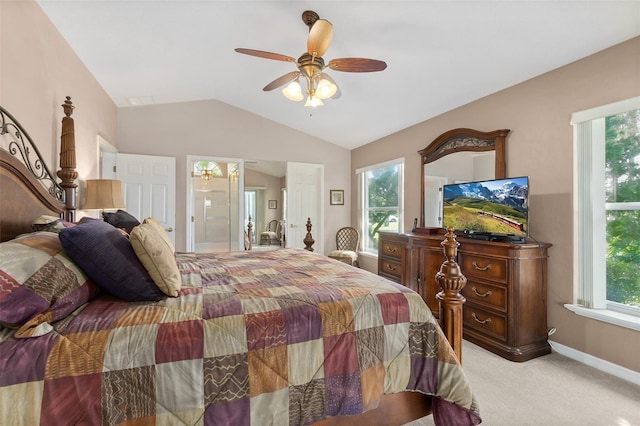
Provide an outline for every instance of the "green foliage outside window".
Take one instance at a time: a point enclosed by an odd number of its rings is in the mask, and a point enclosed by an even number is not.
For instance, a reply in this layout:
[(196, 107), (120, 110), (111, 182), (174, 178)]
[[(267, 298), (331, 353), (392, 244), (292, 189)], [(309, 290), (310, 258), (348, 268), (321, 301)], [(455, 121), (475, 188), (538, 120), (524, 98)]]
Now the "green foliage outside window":
[[(607, 210), (607, 300), (640, 307), (640, 208), (633, 210)], [(640, 202), (640, 109), (606, 118), (606, 203)]]
[(392, 165), (387, 167), (373, 170), (366, 173), (367, 185), (368, 221), (368, 249), (377, 250), (378, 246), (378, 230), (398, 231), (398, 215), (399, 211), (398, 184), (398, 165)]

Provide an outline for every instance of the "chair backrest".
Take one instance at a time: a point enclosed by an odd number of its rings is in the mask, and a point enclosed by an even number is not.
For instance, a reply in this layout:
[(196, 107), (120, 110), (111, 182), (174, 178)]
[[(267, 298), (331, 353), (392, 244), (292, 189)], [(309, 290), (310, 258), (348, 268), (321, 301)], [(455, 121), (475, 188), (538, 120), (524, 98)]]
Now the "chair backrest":
[(272, 220), (268, 222), (267, 228), (266, 230), (270, 232), (277, 232), (278, 228), (279, 222), (278, 220)]
[(348, 250), (356, 252), (358, 251), (359, 241), (360, 237), (357, 229), (353, 227), (343, 227), (338, 230), (336, 234), (336, 245), (338, 250)]

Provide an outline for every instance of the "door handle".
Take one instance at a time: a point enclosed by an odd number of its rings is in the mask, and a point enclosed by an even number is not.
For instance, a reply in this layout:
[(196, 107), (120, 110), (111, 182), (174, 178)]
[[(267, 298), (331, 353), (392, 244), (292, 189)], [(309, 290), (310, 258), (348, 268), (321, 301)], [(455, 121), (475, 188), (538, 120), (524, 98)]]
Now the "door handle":
[(167, 227), (169, 228), (165, 228), (165, 231), (169, 232), (173, 232), (174, 229), (171, 227)]

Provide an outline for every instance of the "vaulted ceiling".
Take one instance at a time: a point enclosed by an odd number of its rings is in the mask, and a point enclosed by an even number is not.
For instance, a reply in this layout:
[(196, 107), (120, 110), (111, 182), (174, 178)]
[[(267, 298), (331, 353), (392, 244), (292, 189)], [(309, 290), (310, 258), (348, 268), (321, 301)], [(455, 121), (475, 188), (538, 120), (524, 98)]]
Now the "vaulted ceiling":
[[(132, 102), (167, 103), (215, 99), (349, 149), (360, 146), (485, 96), (589, 55), (640, 34), (640, 1), (434, 1), (190, 1), (38, 0), (39, 4), (84, 63), (119, 107), (130, 107)], [(313, 109), (287, 99), (277, 90), (265, 92), (261, 89), (276, 78), (296, 69), (295, 64), (238, 54), (233, 49), (240, 47), (278, 53), (297, 58), (305, 51), (308, 29), (300, 17), (308, 8), (333, 23), (333, 40), (324, 58), (362, 57), (383, 60), (389, 65), (383, 72), (353, 73), (326, 70), (340, 87), (341, 98), (326, 100), (324, 106)]]

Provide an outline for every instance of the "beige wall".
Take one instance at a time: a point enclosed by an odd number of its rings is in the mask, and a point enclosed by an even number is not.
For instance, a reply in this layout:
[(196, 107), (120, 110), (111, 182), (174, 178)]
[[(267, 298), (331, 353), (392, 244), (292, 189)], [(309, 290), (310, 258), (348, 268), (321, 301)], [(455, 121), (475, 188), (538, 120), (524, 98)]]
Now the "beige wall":
[(60, 143), (61, 120), (63, 116), (61, 105), (69, 95), (76, 108), (74, 113), (77, 150), (77, 169), (81, 180), (98, 177), (97, 135), (103, 136), (117, 146), (117, 107), (76, 55), (35, 2), (29, 1), (0, 1), (0, 103), (21, 123), (37, 145), (50, 169), (54, 174), (59, 162), (57, 151)]
[[(505, 128), (512, 129), (507, 141), (507, 176), (529, 175), (530, 179), (530, 234), (536, 239), (554, 244), (549, 253), (548, 325), (558, 330), (553, 336), (554, 341), (630, 369), (640, 372), (640, 333), (627, 329), (578, 316), (565, 309), (562, 304), (574, 302), (573, 265), (573, 213), (572, 200), (573, 170), (573, 138), (570, 116), (574, 112), (640, 95), (640, 38), (636, 38), (586, 58), (446, 113), (352, 151), (352, 170), (402, 156), (406, 157), (405, 174), (405, 230), (409, 231), (415, 217), (419, 217), (420, 158), (417, 152), (442, 133), (453, 128), (466, 127), (487, 131)], [(352, 222), (356, 224), (357, 204), (352, 198)], [(377, 266), (372, 260), (364, 260), (364, 266), (375, 271)], [(352, 175), (352, 187), (356, 189), (356, 178)]]
[[(186, 188), (186, 155), (194, 155), (276, 161), (288, 161), (323, 164), (325, 177), (324, 210), (324, 249), (327, 253), (335, 247), (334, 233), (341, 227), (350, 224), (351, 206), (329, 206), (328, 189), (344, 188), (346, 200), (350, 198), (350, 151), (215, 100), (202, 101), (126, 108), (119, 109), (119, 150), (126, 153), (159, 155), (176, 157), (177, 192), (176, 225), (176, 247), (183, 250), (186, 245), (186, 197), (182, 188)], [(314, 232), (314, 238), (318, 241), (320, 236)], [(317, 223), (317, 219), (312, 218), (312, 222)]]

